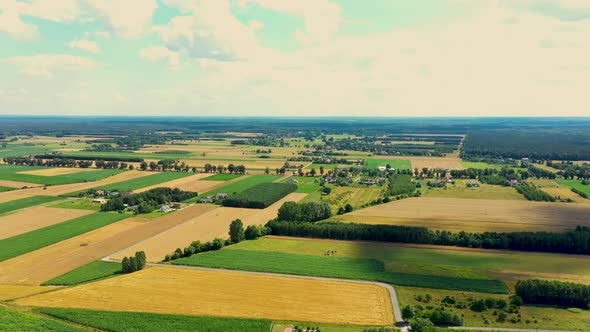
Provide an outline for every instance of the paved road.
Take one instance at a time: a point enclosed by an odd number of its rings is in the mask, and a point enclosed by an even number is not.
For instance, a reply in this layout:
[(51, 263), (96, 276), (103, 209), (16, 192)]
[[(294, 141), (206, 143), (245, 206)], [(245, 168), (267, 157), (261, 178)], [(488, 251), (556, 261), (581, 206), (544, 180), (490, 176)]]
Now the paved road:
[[(234, 270), (215, 268), (210, 268), (194, 266), (177, 265), (154, 263), (147, 263), (148, 266), (154, 266), (167, 267), (208, 271), (219, 271), (233, 273), (256, 275), (283, 277), (318, 280), (329, 281), (349, 282), (363, 284), (370, 284), (384, 287), (388, 290), (390, 297), (394, 315), (394, 318), (397, 326), (404, 326), (407, 324), (403, 321), (398, 299), (394, 288), (392, 285), (378, 282), (355, 280), (336, 278), (320, 277), (285, 274), (276, 273), (258, 272), (238, 270)], [(121, 261), (112, 259), (109, 257), (104, 257), (102, 261), (119, 262)]]

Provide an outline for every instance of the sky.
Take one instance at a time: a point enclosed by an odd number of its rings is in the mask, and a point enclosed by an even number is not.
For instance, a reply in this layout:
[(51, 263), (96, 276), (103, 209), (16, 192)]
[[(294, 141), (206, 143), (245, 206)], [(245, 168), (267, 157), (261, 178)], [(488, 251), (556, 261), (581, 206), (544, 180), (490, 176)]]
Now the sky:
[(33, 115), (221, 116), (590, 116), (590, 0), (163, 0), (0, 0), (0, 114)]

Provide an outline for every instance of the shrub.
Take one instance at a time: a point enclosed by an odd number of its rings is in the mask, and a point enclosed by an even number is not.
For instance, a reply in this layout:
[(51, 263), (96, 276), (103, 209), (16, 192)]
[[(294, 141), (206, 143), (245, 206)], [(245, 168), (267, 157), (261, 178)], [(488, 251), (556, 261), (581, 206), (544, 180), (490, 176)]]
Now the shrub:
[(470, 308), (472, 311), (481, 312), (482, 312), (486, 310), (486, 306), (484, 300), (480, 299), (475, 301), (471, 304)]
[(406, 320), (413, 318), (415, 315), (415, 313), (412, 307), (413, 306), (407, 305), (402, 309), (402, 317), (405, 321)]
[(413, 320), (410, 322), (412, 332), (434, 332), (435, 330), (434, 324), (427, 318), (417, 318)]

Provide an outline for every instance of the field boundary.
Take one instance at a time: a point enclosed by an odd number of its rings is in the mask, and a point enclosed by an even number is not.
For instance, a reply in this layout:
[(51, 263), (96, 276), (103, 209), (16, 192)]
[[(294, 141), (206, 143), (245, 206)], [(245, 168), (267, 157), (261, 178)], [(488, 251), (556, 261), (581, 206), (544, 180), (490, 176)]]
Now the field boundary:
[[(394, 315), (395, 326), (404, 327), (406, 324), (402, 317), (397, 294), (393, 286), (389, 284), (378, 282), (355, 280), (339, 278), (317, 277), (297, 275), (277, 273), (257, 272), (251, 271), (233, 270), (217, 268), (211, 268), (192, 266), (187, 266), (167, 264), (157, 263), (146, 263), (147, 266), (188, 269), (205, 271), (222, 272), (242, 274), (281, 277), (295, 278), (311, 280), (346, 282), (361, 284), (367, 284), (385, 287), (388, 291)], [(111, 259), (110, 256), (102, 258), (102, 261), (120, 263), (120, 260)]]

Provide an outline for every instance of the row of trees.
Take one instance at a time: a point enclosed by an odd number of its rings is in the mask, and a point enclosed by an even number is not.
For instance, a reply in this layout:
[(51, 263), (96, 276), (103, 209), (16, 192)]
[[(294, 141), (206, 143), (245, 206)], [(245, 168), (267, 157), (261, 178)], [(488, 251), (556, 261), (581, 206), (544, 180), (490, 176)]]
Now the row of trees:
[(531, 304), (554, 305), (569, 307), (576, 307), (586, 309), (590, 309), (590, 286), (568, 282), (553, 281), (531, 279), (527, 280), (519, 280), (515, 286), (515, 291), (517, 295), (521, 297), (524, 303)]
[(11, 165), (30, 166), (62, 167), (71, 167), (88, 168), (93, 165), (93, 161), (77, 160), (69, 158), (59, 158), (44, 160), (44, 159), (28, 157), (5, 157), (3, 159), (4, 163)]
[(535, 187), (534, 185), (526, 183), (521, 183), (515, 187), (518, 192), (524, 196), (527, 200), (536, 201), (540, 201), (555, 202), (556, 198), (541, 190)]
[(207, 173), (223, 173), (227, 172), (231, 174), (235, 173), (240, 174), (245, 174), (246, 172), (246, 167), (243, 165), (237, 165), (231, 164), (227, 165), (227, 167), (224, 165), (218, 165), (216, 166), (208, 163), (204, 165), (204, 172)]
[(542, 232), (526, 232), (498, 233), (494, 232), (478, 233), (439, 231), (433, 231), (423, 227), (416, 227), (385, 225), (376, 225), (332, 222), (318, 223), (296, 222), (285, 222), (274, 220), (267, 224), (272, 230), (273, 235), (323, 238), (343, 240), (358, 240), (442, 245), (490, 249), (499, 249), (576, 254), (590, 254), (590, 227), (578, 226), (575, 230), (564, 233)]
[[(299, 203), (289, 201), (291, 202), (286, 202), (278, 209), (278, 220), (283, 221), (296, 221), (313, 222), (329, 218), (332, 216), (331, 208), (329, 204), (322, 202), (313, 201), (305, 203)], [(352, 205), (349, 209), (352, 210)]]
[(162, 187), (160, 188), (156, 188), (140, 193), (128, 195), (120, 195), (122, 196), (112, 198), (105, 203), (101, 205), (101, 211), (123, 211), (129, 206), (137, 206), (137, 213), (149, 213), (153, 211), (163, 204), (173, 202), (181, 202), (197, 196), (196, 192), (183, 191), (177, 188), (172, 189), (170, 188)]

